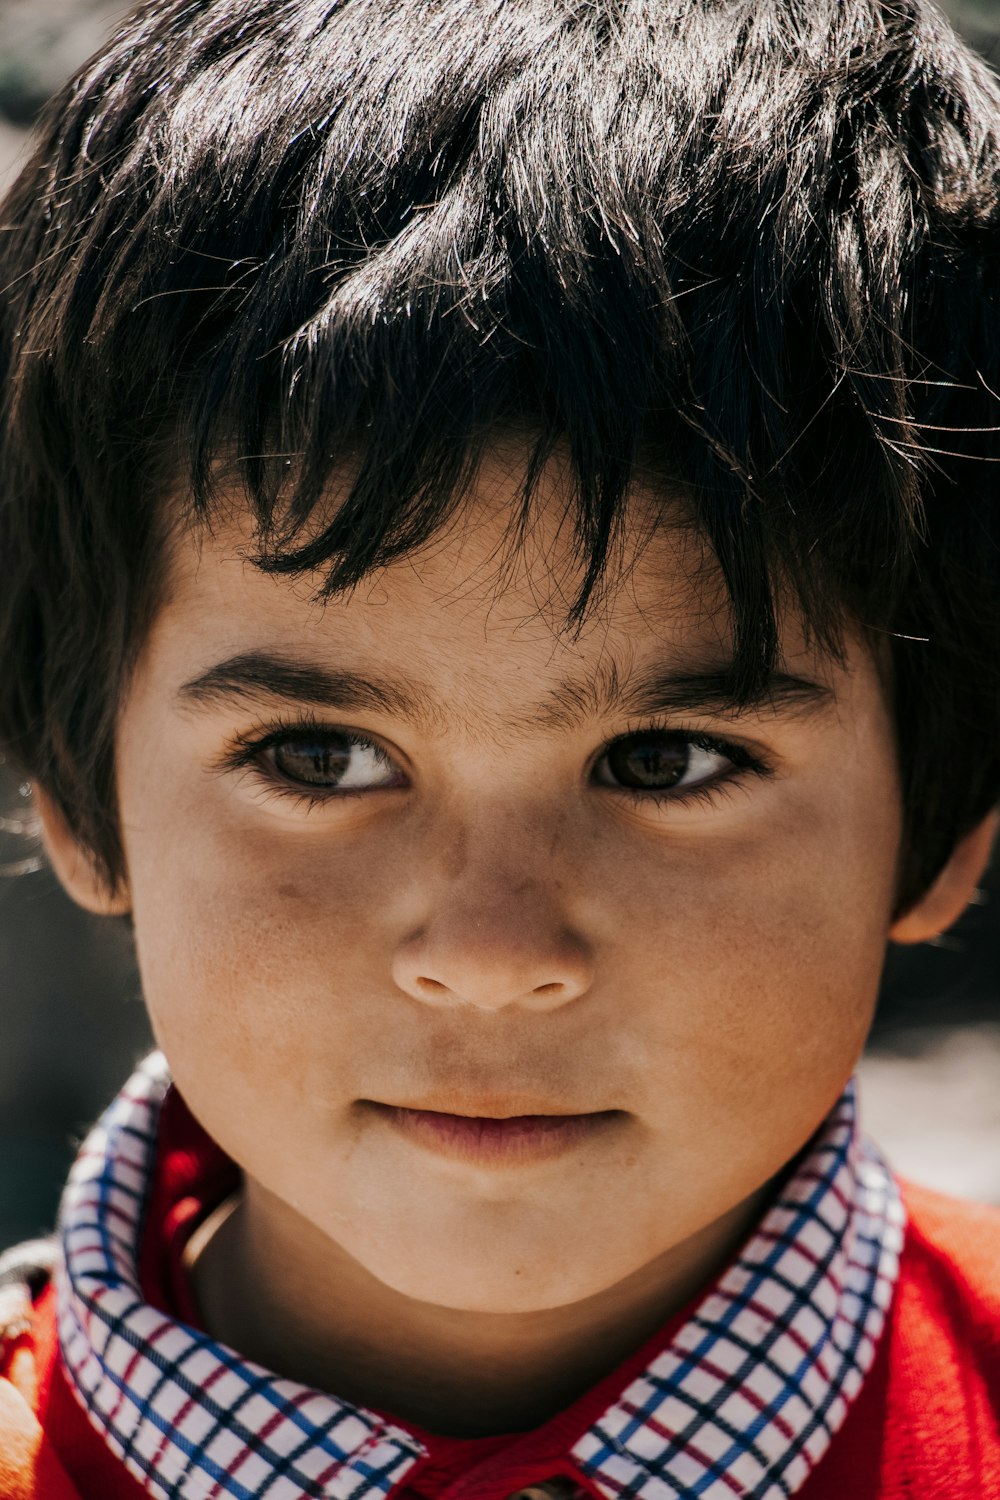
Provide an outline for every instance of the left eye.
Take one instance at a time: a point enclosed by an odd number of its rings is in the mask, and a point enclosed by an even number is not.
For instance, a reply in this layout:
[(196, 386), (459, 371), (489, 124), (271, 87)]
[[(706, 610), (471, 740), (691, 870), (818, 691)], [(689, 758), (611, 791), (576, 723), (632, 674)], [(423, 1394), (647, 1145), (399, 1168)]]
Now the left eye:
[(595, 765), (594, 775), (599, 784), (640, 791), (664, 791), (705, 782), (731, 766), (734, 762), (720, 749), (679, 734), (647, 732), (624, 736), (610, 745)]
[(309, 734), (285, 737), (271, 744), (265, 752), (265, 758), (283, 780), (304, 787), (322, 790), (358, 790), (397, 785), (400, 781), (400, 773), (385, 751), (370, 741), (345, 734), (328, 733), (323, 735)]

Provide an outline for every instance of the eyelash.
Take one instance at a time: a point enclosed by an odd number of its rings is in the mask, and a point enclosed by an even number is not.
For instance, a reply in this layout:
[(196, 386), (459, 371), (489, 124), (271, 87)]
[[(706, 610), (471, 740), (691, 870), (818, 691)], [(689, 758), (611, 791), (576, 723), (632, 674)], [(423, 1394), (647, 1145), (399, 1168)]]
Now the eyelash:
[(365, 794), (363, 789), (346, 789), (333, 792), (319, 789), (312, 791), (306, 786), (282, 779), (278, 772), (268, 772), (261, 759), (269, 749), (300, 736), (314, 736), (318, 738), (335, 734), (349, 745), (381, 747), (373, 736), (324, 723), (307, 713), (286, 720), (259, 724), (246, 733), (236, 737), (232, 747), (220, 760), (218, 767), (220, 772), (244, 771), (271, 796), (292, 802), (308, 810), (335, 800), (341, 801)]
[[(245, 771), (271, 795), (310, 808), (367, 794), (366, 789), (322, 790), (311, 791), (268, 771), (260, 761), (269, 749), (300, 735), (321, 737), (334, 733), (349, 745), (381, 747), (373, 736), (324, 723), (307, 713), (288, 720), (260, 724), (236, 738), (231, 749), (222, 757), (217, 768), (222, 772)], [(733, 741), (684, 729), (656, 718), (633, 724), (604, 744), (593, 765), (617, 742), (639, 734), (665, 734), (678, 737), (693, 748), (724, 756), (734, 769), (712, 779), (678, 790), (605, 787), (643, 807), (700, 804), (712, 807), (732, 794), (746, 776), (773, 777), (774, 768), (761, 754)]]
[(686, 730), (682, 727), (655, 717), (631, 725), (604, 745), (597, 759), (615, 742), (639, 734), (662, 734), (675, 736), (693, 748), (719, 754), (729, 760), (733, 769), (709, 780), (676, 790), (661, 790), (620, 787), (614, 789), (619, 796), (625, 796), (641, 807), (691, 805), (716, 806), (720, 801), (730, 799), (747, 776), (769, 779), (775, 774), (775, 767), (757, 750), (752, 751), (746, 746), (717, 736)]

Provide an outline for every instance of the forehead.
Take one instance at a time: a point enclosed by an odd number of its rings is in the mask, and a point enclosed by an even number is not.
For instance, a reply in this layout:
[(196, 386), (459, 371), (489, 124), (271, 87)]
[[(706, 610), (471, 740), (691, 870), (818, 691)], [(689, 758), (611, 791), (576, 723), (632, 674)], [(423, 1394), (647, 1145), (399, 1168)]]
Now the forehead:
[[(707, 544), (686, 517), (683, 505), (637, 485), (605, 583), (578, 625), (568, 618), (583, 575), (570, 492), (558, 463), (548, 467), (525, 525), (515, 529), (523, 479), (516, 456), (498, 452), (483, 465), (476, 484), (431, 541), (366, 579), (350, 593), (321, 600), (322, 575), (274, 576), (257, 567), (254, 531), (236, 507), (224, 522), (175, 538), (166, 599), (147, 646), (146, 663), (197, 685), (202, 699), (221, 686), (220, 663), (227, 663), (247, 693), (264, 688), (276, 697), (275, 660), (301, 670), (291, 695), (305, 697), (303, 671), (378, 674), (385, 705), (415, 714), (498, 716), (521, 712), (533, 722), (555, 724), (631, 697), (636, 712), (649, 711), (635, 685), (653, 670), (696, 681), (703, 698), (709, 675), (721, 682), (731, 658), (730, 621), (724, 584)], [(807, 666), (810, 680), (828, 679), (831, 664), (810, 653), (793, 619), (785, 636), (782, 665), (791, 673)]]
[[(326, 603), (337, 617), (360, 616), (366, 606), (422, 613), (453, 622), (474, 615), (482, 615), (486, 631), (519, 628), (570, 641), (641, 617), (667, 631), (679, 610), (701, 613), (708, 631), (719, 619), (726, 630), (725, 590), (708, 546), (686, 516), (683, 503), (648, 484), (633, 484), (623, 528), (613, 550), (606, 578), (580, 630), (569, 625), (569, 615), (586, 571), (577, 534), (577, 502), (567, 465), (559, 456), (548, 461), (526, 512), (522, 504), (528, 450), (512, 440), (496, 443), (485, 457), (470, 488), (431, 538), (389, 566), (370, 573), (355, 591), (320, 601), (324, 572), (270, 577), (256, 565), (260, 542), (245, 504), (234, 490), (223, 500), (210, 526), (179, 526), (170, 540), (166, 598), (175, 611), (199, 599), (238, 607), (241, 596), (275, 612), (298, 612), (315, 604), (318, 619)], [(322, 531), (352, 482), (347, 471), (308, 525)]]

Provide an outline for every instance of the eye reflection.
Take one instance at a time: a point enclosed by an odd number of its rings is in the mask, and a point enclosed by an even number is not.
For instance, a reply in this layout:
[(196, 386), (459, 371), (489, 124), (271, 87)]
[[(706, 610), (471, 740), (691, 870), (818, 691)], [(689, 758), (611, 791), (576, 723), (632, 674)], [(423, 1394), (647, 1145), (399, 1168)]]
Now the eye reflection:
[(399, 774), (385, 751), (368, 740), (346, 734), (326, 733), (322, 735), (309, 734), (285, 737), (268, 748), (267, 757), (282, 778), (297, 785), (322, 790), (364, 789), (395, 784)]

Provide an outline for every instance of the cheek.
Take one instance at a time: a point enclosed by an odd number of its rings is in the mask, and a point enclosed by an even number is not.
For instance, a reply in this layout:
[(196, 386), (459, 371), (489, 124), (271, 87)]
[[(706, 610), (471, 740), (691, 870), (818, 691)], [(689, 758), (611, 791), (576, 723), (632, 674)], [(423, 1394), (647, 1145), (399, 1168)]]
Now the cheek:
[[(837, 818), (821, 822), (790, 816), (786, 825), (773, 821), (765, 838), (731, 839), (684, 853), (675, 848), (661, 868), (656, 909), (642, 924), (645, 936), (631, 947), (633, 994), (645, 997), (641, 1011), (623, 1014), (619, 1060), (642, 1081), (636, 1107), (652, 1127), (659, 1148), (649, 1157), (642, 1201), (669, 1203), (674, 1223), (693, 1231), (706, 1211), (721, 1211), (767, 1180), (807, 1142), (853, 1072), (870, 1024), (884, 953), (895, 849), (891, 816), (879, 830), (880, 852), (863, 881), (856, 874), (863, 819), (848, 832)], [(651, 1239), (664, 1228), (658, 1221), (651, 1228)]]
[(304, 1096), (335, 1100), (351, 1055), (357, 1051), (379, 982), (379, 956), (385, 948), (373, 926), (380, 907), (373, 893), (374, 876), (327, 846), (319, 854), (315, 845), (215, 831), (206, 823), (193, 843), (168, 851), (153, 829), (130, 850), (138, 955), (146, 1000), (157, 1039), (169, 1057), (177, 1083), (210, 1130), (215, 1119), (242, 1118), (265, 1097), (270, 1105)]
[(643, 951), (644, 991), (660, 996), (643, 1043), (659, 1053), (668, 1071), (685, 1072), (694, 1109), (713, 1109), (748, 1126), (763, 1115), (775, 1120), (785, 1100), (793, 1118), (800, 1107), (807, 1131), (843, 1086), (864, 1043), (876, 999), (892, 905), (899, 819), (893, 798), (860, 797), (845, 805), (803, 796), (745, 838), (728, 837), (687, 852), (673, 850), (660, 870), (659, 920), (649, 922)]

